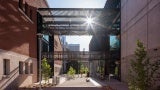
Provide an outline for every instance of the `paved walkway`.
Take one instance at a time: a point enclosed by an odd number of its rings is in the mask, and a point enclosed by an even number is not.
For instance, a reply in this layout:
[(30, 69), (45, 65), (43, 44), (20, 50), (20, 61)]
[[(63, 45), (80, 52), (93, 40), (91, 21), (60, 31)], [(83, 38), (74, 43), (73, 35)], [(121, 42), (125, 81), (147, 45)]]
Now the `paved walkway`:
[[(90, 82), (86, 82), (86, 78), (84, 77), (82, 78), (78, 77), (80, 78), (76, 78), (74, 79), (68, 80), (61, 84), (54, 87), (47, 88), (43, 88), (43, 90), (128, 90), (128, 89), (127, 85), (123, 83), (118, 81), (118, 80), (111, 79), (109, 83), (109, 81), (102, 81), (97, 79), (91, 78), (90, 77)], [(106, 89), (106, 86), (109, 86), (113, 88), (114, 89)], [(39, 90), (37, 89), (19, 89), (22, 90)]]
[(114, 80), (110, 80), (112, 81), (105, 83), (108, 85), (112, 87), (113, 89), (118, 90), (129, 90), (128, 87), (129, 86), (125, 83), (123, 83), (113, 79)]
[[(90, 77), (90, 82), (86, 82), (86, 78), (82, 77), (84, 78), (78, 78), (70, 80), (67, 81), (62, 84), (55, 86), (58, 87), (65, 87), (67, 90), (66, 86), (67, 87), (73, 87), (73, 89), (74, 90), (84, 90), (82, 89), (86, 90), (84, 89), (88, 90), (93, 89), (94, 90), (93, 86), (94, 88), (95, 86), (95, 90), (102, 90), (101, 86), (102, 87), (109, 86), (113, 88), (113, 90), (128, 90), (128, 88), (127, 84), (124, 83), (114, 79), (112, 79), (109, 81), (102, 81), (97, 79), (91, 78)], [(105, 90), (107, 89), (102, 88)], [(72, 89), (72, 88), (69, 88), (71, 89)], [(64, 88), (63, 90), (65, 90)], [(86, 88), (87, 87), (89, 88)], [(81, 89), (78, 89), (79, 88)]]
[[(107, 89), (99, 87), (55, 87), (51, 88), (46, 88), (44, 89), (43, 87), (43, 90), (107, 90)], [(25, 88), (25, 90), (26, 90), (26, 89)]]
[(128, 87), (128, 85), (127, 84), (114, 79), (112, 79), (109, 81), (104, 81), (96, 79), (93, 78), (93, 80), (102, 85), (103, 86), (109, 86), (113, 88), (113, 90), (129, 90)]
[(93, 83), (89, 82), (86, 82), (86, 78), (82, 77), (84, 78), (77, 78), (69, 80), (68, 80), (62, 84), (55, 86), (58, 87), (96, 87)]

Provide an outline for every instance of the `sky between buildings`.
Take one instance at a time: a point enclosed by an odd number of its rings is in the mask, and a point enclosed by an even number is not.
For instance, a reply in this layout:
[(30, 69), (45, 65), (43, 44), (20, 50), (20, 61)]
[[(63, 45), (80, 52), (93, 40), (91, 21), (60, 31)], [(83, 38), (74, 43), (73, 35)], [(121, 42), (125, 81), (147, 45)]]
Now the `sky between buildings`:
[[(51, 8), (103, 8), (106, 2), (106, 0), (47, 0), (50, 7)], [(69, 44), (80, 44), (80, 52), (81, 50), (82, 52), (84, 47), (86, 52), (87, 51), (89, 50), (89, 44), (92, 37), (93, 36), (68, 36), (67, 35), (66, 40), (68, 43)]]
[(106, 0), (47, 0), (50, 7), (53, 8), (103, 8), (105, 4)]

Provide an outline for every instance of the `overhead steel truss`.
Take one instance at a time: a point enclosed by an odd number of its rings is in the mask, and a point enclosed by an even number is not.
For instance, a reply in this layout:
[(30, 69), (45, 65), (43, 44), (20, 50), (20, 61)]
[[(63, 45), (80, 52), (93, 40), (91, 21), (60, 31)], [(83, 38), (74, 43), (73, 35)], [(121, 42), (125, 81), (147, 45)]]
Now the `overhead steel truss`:
[(54, 53), (52, 52), (43, 52), (42, 55), (43, 58), (47, 58), (53, 60), (53, 59), (56, 60), (83, 60), (81, 61), (85, 60), (83, 61), (96, 60), (104, 60), (108, 57), (106, 57), (106, 53), (105, 52), (91, 51), (93, 52), (89, 51), (91, 52), (87, 51), (54, 51)]
[[(111, 28), (109, 28), (119, 12), (119, 8), (110, 8), (106, 9), (100, 8), (39, 8), (38, 11), (41, 16), (42, 20), (41, 26), (42, 24), (41, 30), (44, 32), (48, 32), (48, 31), (54, 34), (63, 35), (77, 35), (94, 34), (94, 33), (98, 34), (98, 32), (106, 33), (110, 33), (109, 32)], [(87, 18), (91, 18), (93, 19), (93, 23), (89, 25), (86, 21)], [(105, 19), (105, 23), (101, 22), (104, 17), (107, 17), (107, 19)]]

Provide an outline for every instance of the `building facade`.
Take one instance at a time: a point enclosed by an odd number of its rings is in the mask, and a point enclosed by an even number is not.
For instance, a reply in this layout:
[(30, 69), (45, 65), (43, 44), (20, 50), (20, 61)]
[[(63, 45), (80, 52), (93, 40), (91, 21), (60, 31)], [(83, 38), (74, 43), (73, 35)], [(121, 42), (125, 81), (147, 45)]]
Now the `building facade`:
[(21, 87), (29, 85), (35, 82), (37, 82), (37, 75), (38, 77), (37, 70), (37, 21), (37, 8), (44, 7), (48, 7), (47, 2), (44, 0), (33, 0), (35, 1), (29, 0), (0, 0), (0, 44), (0, 72), (0, 89), (3, 90), (3, 89), (12, 90), (16, 89), (17, 87)]
[[(61, 74), (62, 72), (62, 62), (61, 58), (57, 58), (57, 55), (54, 55), (55, 52), (62, 52), (63, 50), (61, 41), (59, 36), (57, 35), (48, 34), (44, 34), (42, 40), (42, 59), (45, 58), (46, 58), (48, 62), (51, 67), (51, 76), (57, 76)], [(62, 57), (62, 55), (58, 55), (61, 57)]]
[[(97, 76), (103, 79), (108, 77), (109, 74), (117, 74), (118, 79), (120, 79), (120, 63), (119, 65), (120, 59), (120, 38), (119, 40), (120, 32), (120, 0), (107, 0), (102, 13), (100, 17), (100, 21), (99, 21), (102, 26), (103, 27), (96, 28), (94, 32), (96, 33), (94, 34), (92, 38), (89, 45), (89, 49), (91, 52), (93, 51), (97, 52), (102, 53), (102, 58), (103, 56), (106, 57), (101, 59), (95, 60), (91, 60), (91, 70), (92, 74), (92, 75)], [(115, 68), (118, 68), (117, 73), (114, 72), (116, 72)], [(92, 69), (93, 68), (96, 66), (97, 67), (96, 69)], [(109, 10), (111, 11), (106, 11)], [(115, 63), (117, 62), (118, 64)], [(97, 31), (99, 32), (96, 32)]]
[[(121, 80), (126, 82), (127, 80), (128, 69), (130, 66), (130, 59), (133, 59), (134, 57), (134, 53), (136, 46), (136, 41), (139, 40), (143, 43), (146, 48), (148, 55), (151, 59), (151, 61), (158, 60), (160, 59), (159, 57), (160, 55), (160, 33), (160, 0), (143, 0), (143, 2), (140, 0), (121, 0), (121, 71), (122, 69), (121, 76)], [(160, 85), (158, 82), (154, 85)], [(157, 79), (158, 81), (158, 78)]]
[[(59, 58), (60, 59), (55, 59), (54, 62), (54, 76), (57, 76), (63, 73), (63, 69), (62, 64), (63, 66), (63, 61)], [(59, 36), (58, 35), (54, 35), (54, 49), (55, 53), (57, 51), (63, 51), (63, 47)], [(62, 55), (61, 56), (62, 58)]]
[(68, 44), (68, 49), (71, 51), (80, 51), (80, 44)]

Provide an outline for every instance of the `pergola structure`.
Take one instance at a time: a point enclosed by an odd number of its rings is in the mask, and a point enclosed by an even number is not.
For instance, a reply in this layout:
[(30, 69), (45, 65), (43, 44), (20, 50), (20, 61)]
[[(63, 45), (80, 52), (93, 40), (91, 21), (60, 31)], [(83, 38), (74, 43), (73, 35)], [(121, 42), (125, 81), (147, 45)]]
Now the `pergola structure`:
[(42, 58), (54, 59), (53, 58), (55, 59), (53, 60), (61, 60), (72, 61), (73, 60), (74, 61), (79, 60), (83, 61), (94, 60), (104, 60), (108, 57), (106, 57), (104, 52), (100, 52), (92, 51), (93, 52), (89, 51), (62, 51), (64, 52), (60, 51), (55, 51), (53, 56), (53, 52), (43, 52), (42, 54)]
[[(111, 30), (110, 26), (118, 13), (119, 13), (119, 9), (115, 8), (111, 9), (112, 8), (107, 9), (99, 8), (39, 8), (38, 11), (38, 17), (39, 21), (38, 26), (39, 26), (38, 31), (41, 31), (41, 33), (51, 33), (55, 35), (89, 35), (107, 33), (112, 33), (113, 30)], [(107, 17), (106, 21), (105, 19), (105, 24), (101, 22), (101, 18), (105, 18), (103, 17)], [(93, 20), (93, 21), (91, 24), (87, 23), (87, 19), (89, 18)]]

